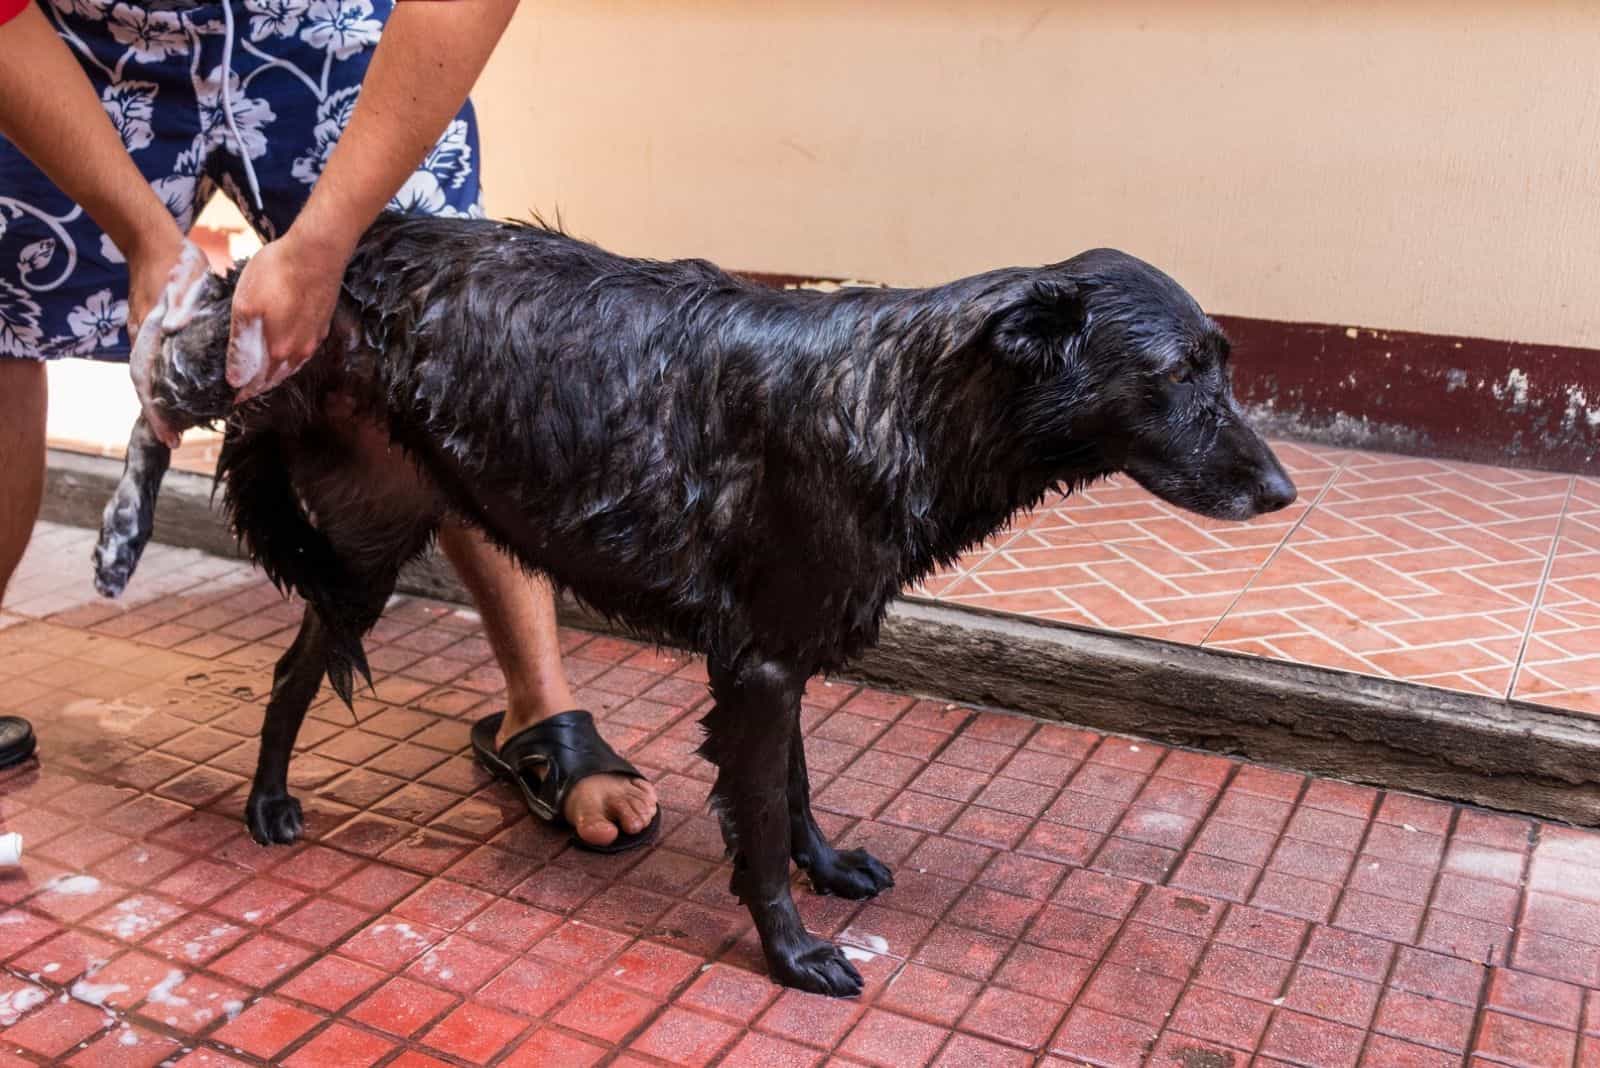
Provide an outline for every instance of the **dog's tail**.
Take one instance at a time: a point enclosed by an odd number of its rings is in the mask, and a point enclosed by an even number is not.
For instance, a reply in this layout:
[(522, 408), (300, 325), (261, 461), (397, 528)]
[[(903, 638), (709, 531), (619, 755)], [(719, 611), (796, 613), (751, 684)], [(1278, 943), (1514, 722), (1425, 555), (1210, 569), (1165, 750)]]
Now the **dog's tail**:
[(171, 452), (155, 435), (142, 414), (135, 423), (128, 445), (123, 474), (103, 513), (100, 535), (93, 553), (96, 590), (105, 597), (116, 598), (123, 593), (139, 562), (152, 533), (155, 507), (161, 483), (170, 464)]
[(361, 639), (382, 612), (384, 597), (377, 598), (344, 562), (328, 537), (312, 523), (291, 483), (279, 435), (270, 429), (243, 431), (231, 426), (218, 458), (217, 476), (224, 486), (224, 507), (234, 533), (245, 550), (281, 591), (297, 593), (310, 604), (331, 636), (326, 672), (333, 689), (348, 706), (354, 698), (354, 674), (358, 672), (371, 689), (373, 682)]

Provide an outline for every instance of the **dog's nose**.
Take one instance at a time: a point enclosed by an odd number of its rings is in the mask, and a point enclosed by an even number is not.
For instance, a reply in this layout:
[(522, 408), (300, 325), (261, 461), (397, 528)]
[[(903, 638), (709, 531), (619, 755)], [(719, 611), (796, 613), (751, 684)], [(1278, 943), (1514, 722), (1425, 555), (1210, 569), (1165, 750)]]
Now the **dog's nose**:
[(1257, 508), (1262, 513), (1276, 512), (1287, 507), (1297, 499), (1297, 489), (1287, 475), (1279, 469), (1265, 474), (1258, 484), (1255, 496)]

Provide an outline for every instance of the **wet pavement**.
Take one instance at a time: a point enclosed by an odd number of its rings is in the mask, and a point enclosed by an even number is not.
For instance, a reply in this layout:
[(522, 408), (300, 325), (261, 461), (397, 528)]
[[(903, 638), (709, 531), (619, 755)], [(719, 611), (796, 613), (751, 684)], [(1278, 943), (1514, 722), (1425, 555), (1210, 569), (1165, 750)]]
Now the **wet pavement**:
[(467, 726), (498, 706), (502, 684), (472, 612), (417, 598), (397, 601), (374, 636), (375, 691), (349, 711), (325, 694), (308, 719), (291, 779), (309, 817), (307, 842), (264, 850), (248, 840), (240, 816), (272, 662), (291, 637), (299, 614), (244, 564), (153, 546), (125, 606), (99, 601), (88, 587), (88, 532), (45, 525), (0, 620), (0, 710), (28, 715), (40, 734), (39, 761), (0, 773), (0, 828), (26, 837), (23, 867), (0, 876), (0, 1065), (700, 1065), (1273, 1065), (1453, 1065), (1483, 1063), (1600, 1068), (1600, 835), (987, 711), (833, 683), (810, 688), (804, 716), (819, 819), (841, 843), (868, 847), (896, 869), (897, 886), (872, 903), (796, 895), (811, 928), (845, 943), (869, 983), (862, 999), (836, 1002), (771, 986), (747, 917), (729, 895), (720, 839), (704, 808), (710, 769), (693, 751), (706, 695), (699, 663), (606, 637), (566, 632), (567, 668), (609, 738), (657, 782), (665, 810), (662, 842), (615, 858), (576, 852), (470, 763)]

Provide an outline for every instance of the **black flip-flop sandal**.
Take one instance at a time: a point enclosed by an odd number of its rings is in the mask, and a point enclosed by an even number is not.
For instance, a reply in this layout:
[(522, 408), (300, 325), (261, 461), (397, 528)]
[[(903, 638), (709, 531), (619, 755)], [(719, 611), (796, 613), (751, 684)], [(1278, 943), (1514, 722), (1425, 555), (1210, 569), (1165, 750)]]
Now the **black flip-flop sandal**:
[[(594, 774), (617, 774), (639, 779), (645, 778), (633, 765), (614, 751), (599, 734), (591, 714), (583, 710), (573, 710), (546, 718), (512, 736), (498, 750), (494, 743), (505, 714), (499, 711), (476, 722), (471, 731), (472, 748), (478, 761), (497, 777), (518, 786), (530, 811), (538, 818), (556, 826), (571, 826), (563, 815), (563, 801), (574, 784)], [(606, 846), (591, 845), (572, 832), (572, 844), (589, 851), (610, 854), (629, 850), (651, 842), (659, 832), (661, 816), (659, 806), (648, 827), (632, 835), (619, 829), (618, 837)]]
[(36, 748), (36, 737), (30, 723), (20, 716), (0, 716), (0, 769), (7, 768), (22, 762), (32, 756)]

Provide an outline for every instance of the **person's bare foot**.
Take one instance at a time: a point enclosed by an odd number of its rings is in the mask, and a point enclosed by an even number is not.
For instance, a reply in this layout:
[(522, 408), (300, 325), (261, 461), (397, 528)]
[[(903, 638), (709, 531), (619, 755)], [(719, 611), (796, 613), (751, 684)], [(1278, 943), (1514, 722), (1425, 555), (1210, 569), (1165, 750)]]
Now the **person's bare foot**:
[[(610, 845), (621, 833), (636, 834), (648, 827), (656, 812), (658, 801), (654, 786), (646, 780), (615, 774), (595, 774), (582, 779), (570, 789), (563, 803), (563, 816), (585, 842), (595, 846)], [(495, 741), (496, 748), (502, 748), (508, 739), (538, 721), (533, 717), (513, 719), (513, 710), (508, 710)]]
[[(507, 684), (507, 709), (493, 744), (500, 751), (508, 739), (538, 721), (574, 708), (577, 703), (564, 673), (554, 597), (548, 581), (526, 573), (475, 530), (449, 522), (440, 531), (440, 545), (467, 586), (481, 614), (485, 632)], [(563, 803), (563, 815), (582, 841), (600, 848), (614, 842), (620, 833), (635, 834), (645, 830), (656, 814), (658, 802), (654, 787), (647, 781), (611, 773), (588, 776), (573, 786)]]
[(596, 774), (579, 781), (569, 792), (563, 806), (563, 813), (580, 838), (591, 845), (604, 846), (614, 841), (620, 833), (637, 834), (646, 828), (655, 814), (658, 802), (653, 785), (647, 781), (614, 774)]

